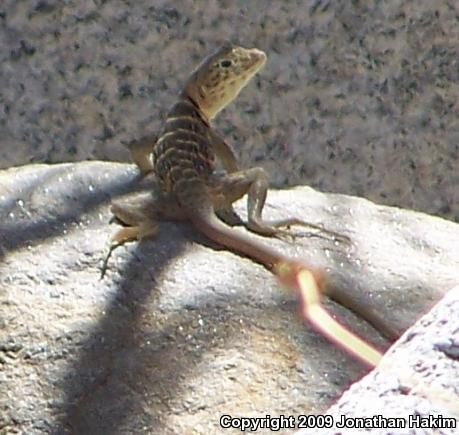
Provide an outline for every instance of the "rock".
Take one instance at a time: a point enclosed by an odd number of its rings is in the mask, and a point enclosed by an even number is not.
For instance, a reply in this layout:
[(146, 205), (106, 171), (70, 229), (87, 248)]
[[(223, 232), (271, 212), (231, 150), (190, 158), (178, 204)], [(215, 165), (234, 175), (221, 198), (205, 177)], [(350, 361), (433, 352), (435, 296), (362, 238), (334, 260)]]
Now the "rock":
[[(358, 431), (376, 434), (410, 433), (417, 434), (456, 434), (459, 415), (459, 369), (457, 356), (448, 353), (459, 341), (459, 286), (448, 293), (434, 308), (407, 331), (387, 353), (379, 366), (343, 394), (339, 401), (325, 412), (332, 417), (335, 423), (346, 423), (350, 432), (357, 418), (376, 418), (374, 425)], [(295, 435), (320, 434), (336, 434), (336, 428), (325, 430), (300, 430)], [(387, 426), (391, 419), (400, 419), (401, 424), (406, 424), (396, 431)], [(441, 348), (437, 347), (439, 342), (443, 343)], [(450, 345), (444, 347), (446, 340)]]
[(119, 1), (98, 3), (93, 0), (24, 0), (19, 3), (11, 0), (0, 2), (0, 167), (40, 162), (79, 161), (89, 159), (127, 161), (129, 155), (123, 145), (157, 132), (165, 114), (190, 71), (206, 55), (227, 38), (248, 46), (256, 46), (268, 52), (268, 63), (258, 78), (243, 91), (237, 101), (217, 119), (216, 125), (236, 148), (244, 167), (258, 162), (266, 168), (276, 186), (307, 184), (324, 190), (363, 196), (380, 203), (411, 208), (459, 220), (457, 169), (459, 158), (457, 117), (458, 83), (457, 48), (457, 8), (453, 2), (439, 2), (432, 8), (432, 0), (419, 0), (415, 2), (358, 2), (302, 1), (265, 4), (261, 14), (257, 2), (201, 2), (192, 8), (171, 6), (170, 2), (139, 0), (129, 6)]
[[(219, 417), (223, 414), (251, 416), (316, 413), (330, 405), (343, 390), (368, 371), (325, 340), (299, 318), (296, 295), (283, 291), (272, 275), (258, 264), (215, 246), (185, 224), (163, 223), (158, 238), (120, 247), (113, 254), (106, 277), (100, 281), (101, 264), (116, 226), (108, 224), (110, 199), (146, 188), (133, 166), (113, 163), (85, 162), (74, 164), (25, 166), (0, 172), (0, 383), (0, 431), (7, 433), (184, 433), (199, 425), (204, 433), (219, 433)], [(291, 229), (299, 234), (294, 241), (260, 239), (290, 256), (302, 258), (326, 269), (334, 283), (355, 296), (370, 296), (375, 306), (401, 333), (459, 281), (459, 227), (450, 221), (414, 212), (376, 205), (366, 200), (342, 195), (320, 193), (306, 187), (270, 192), (265, 212), (267, 219), (295, 215), (349, 236), (353, 242), (351, 251), (299, 228)], [(343, 307), (328, 301), (327, 307), (354, 330), (382, 349), (390, 345), (364, 322)], [(454, 350), (454, 345), (438, 341), (436, 346), (446, 359)], [(236, 209), (244, 215), (245, 203), (239, 202)]]

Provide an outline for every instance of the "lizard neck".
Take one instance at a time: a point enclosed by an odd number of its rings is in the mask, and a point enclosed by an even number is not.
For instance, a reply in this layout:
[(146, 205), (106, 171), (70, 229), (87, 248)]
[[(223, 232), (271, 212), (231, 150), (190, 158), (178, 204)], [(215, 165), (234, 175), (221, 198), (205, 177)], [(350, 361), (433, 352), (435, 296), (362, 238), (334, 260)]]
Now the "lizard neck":
[(196, 110), (196, 114), (210, 129), (210, 119), (205, 113), (199, 104), (197, 99), (193, 98), (186, 90), (181, 93), (179, 98), (183, 101), (184, 101), (193, 105)]

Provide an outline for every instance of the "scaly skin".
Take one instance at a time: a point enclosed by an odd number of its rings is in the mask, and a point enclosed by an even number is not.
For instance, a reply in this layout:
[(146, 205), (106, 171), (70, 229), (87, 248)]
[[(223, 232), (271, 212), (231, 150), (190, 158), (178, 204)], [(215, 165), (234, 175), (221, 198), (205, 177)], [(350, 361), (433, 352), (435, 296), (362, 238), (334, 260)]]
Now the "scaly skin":
[[(232, 208), (232, 203), (244, 195), (248, 194), (248, 229), (264, 236), (276, 236), (287, 232), (279, 227), (294, 225), (310, 226), (337, 237), (341, 237), (316, 225), (293, 218), (272, 222), (265, 222), (261, 216), (268, 189), (268, 178), (262, 167), (239, 171), (236, 159), (230, 147), (210, 126), (210, 121), (237, 96), (240, 91), (263, 66), (266, 61), (266, 54), (257, 49), (245, 49), (226, 42), (218, 51), (205, 59), (191, 75), (175, 103), (169, 112), (162, 131), (152, 150), (142, 146), (132, 155), (143, 173), (153, 171), (161, 189), (160, 197), (134, 201), (115, 202), (112, 207), (114, 214), (127, 225), (115, 235), (114, 240), (117, 244), (155, 234), (158, 228), (157, 221), (162, 219), (191, 221), (195, 228), (212, 240), (232, 250), (250, 257), (271, 270), (281, 262), (291, 261), (280, 253), (253, 239), (222, 222), (217, 216), (226, 216), (225, 221), (231, 224), (241, 223)], [(394, 331), (372, 311), (370, 305), (361, 301), (353, 300), (338, 290), (331, 292), (332, 297), (361, 316), (387, 336), (394, 336)], [(222, 175), (215, 172), (216, 155), (221, 159), (227, 172)], [(149, 159), (152, 152), (153, 162)]]

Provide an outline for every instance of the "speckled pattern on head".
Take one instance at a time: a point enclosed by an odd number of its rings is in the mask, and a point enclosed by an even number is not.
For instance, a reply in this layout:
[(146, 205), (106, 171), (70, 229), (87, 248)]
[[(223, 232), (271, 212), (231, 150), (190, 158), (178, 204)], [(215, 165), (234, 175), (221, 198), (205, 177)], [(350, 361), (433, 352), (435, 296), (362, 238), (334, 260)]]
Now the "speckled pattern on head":
[(220, 49), (206, 58), (196, 69), (188, 80), (181, 96), (190, 98), (196, 103), (207, 119), (211, 120), (221, 110), (228, 104), (235, 99), (241, 90), (260, 69), (265, 65), (267, 57), (264, 52), (256, 48), (248, 49), (225, 42)]

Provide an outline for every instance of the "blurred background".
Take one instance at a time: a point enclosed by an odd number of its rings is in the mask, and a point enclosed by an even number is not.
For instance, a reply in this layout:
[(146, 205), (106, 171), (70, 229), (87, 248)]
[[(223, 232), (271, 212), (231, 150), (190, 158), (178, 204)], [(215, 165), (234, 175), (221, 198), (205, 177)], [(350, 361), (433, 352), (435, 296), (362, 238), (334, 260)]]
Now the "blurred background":
[(36, 162), (57, 162), (93, 159), (128, 161), (130, 156), (123, 144), (157, 132), (181, 85), (199, 61), (227, 39), (244, 46), (261, 48), (268, 54), (268, 64), (232, 105), (220, 114), (214, 125), (234, 147), (243, 167), (262, 166), (269, 172), (274, 188), (306, 183), (321, 190), (362, 196), (382, 204), (399, 205), (459, 221), (459, 4), (454, 1), (407, 0), (334, 2), (325, 0), (276, 2), (247, 1), (73, 0), (3, 0), (0, 4), (0, 168)]

